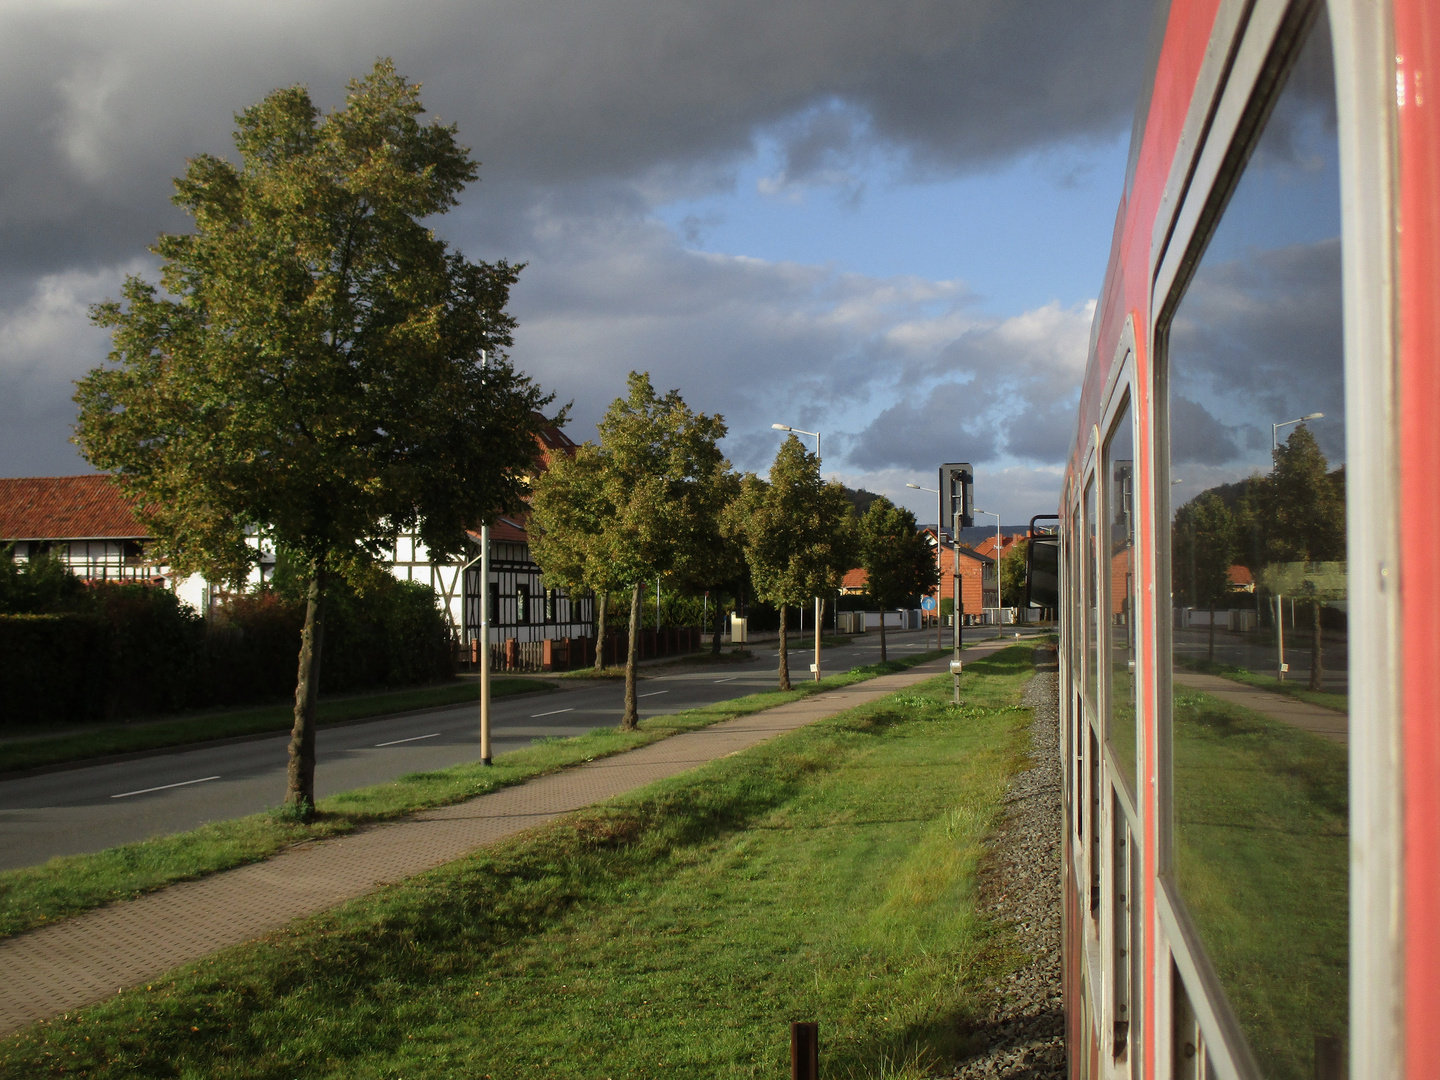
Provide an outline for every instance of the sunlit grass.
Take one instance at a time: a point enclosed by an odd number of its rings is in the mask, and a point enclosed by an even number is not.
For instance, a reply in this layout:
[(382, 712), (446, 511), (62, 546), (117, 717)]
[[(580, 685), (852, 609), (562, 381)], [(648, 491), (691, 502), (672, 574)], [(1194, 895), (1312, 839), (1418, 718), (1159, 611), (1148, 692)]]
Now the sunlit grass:
[(203, 962), (0, 1043), (0, 1076), (351, 1078), (548, 1077), (776, 1077), (786, 1072), (789, 1020), (820, 1021), (822, 1076), (919, 1078), (956, 1059), (992, 981), (1018, 961), (1012, 945), (976, 911), (974, 894), (982, 841), (998, 818), (1008, 778), (1023, 764), (1029, 713), (1015, 707), (1030, 667), (1028, 646), (967, 665), (964, 708), (948, 706), (948, 675), (612, 801)]
[(495, 757), (493, 767), (472, 762), (339, 794), (318, 803), (318, 816), (307, 825), (279, 812), (256, 814), (90, 854), (60, 857), (33, 867), (0, 872), (0, 938), (170, 884), (268, 858), (293, 843), (346, 833), (363, 824), (392, 819), (423, 809), (450, 804), (570, 766), (648, 744), (660, 739), (880, 675), (900, 671), (932, 657), (926, 654), (898, 661), (856, 668), (815, 683), (799, 684), (793, 691), (754, 694), (674, 714), (647, 718), (634, 733), (604, 728), (571, 739), (549, 740)]

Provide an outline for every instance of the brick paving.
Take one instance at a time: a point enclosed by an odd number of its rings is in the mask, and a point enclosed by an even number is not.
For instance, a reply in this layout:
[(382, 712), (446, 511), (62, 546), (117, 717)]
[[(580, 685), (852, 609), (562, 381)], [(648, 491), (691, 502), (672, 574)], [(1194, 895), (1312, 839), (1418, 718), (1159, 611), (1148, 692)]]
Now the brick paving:
[[(945, 670), (944, 659), (691, 732), (397, 822), (367, 828), (345, 837), (296, 846), (267, 861), (230, 870), (118, 903), (0, 942), (0, 1035), (10, 1034), (34, 1022), (98, 1000), (219, 949), (251, 940), (279, 927), (452, 860), (557, 817), (745, 749), (778, 735), (892, 693)], [(1006, 645), (1007, 641), (967, 648), (967, 657), (982, 655)]]

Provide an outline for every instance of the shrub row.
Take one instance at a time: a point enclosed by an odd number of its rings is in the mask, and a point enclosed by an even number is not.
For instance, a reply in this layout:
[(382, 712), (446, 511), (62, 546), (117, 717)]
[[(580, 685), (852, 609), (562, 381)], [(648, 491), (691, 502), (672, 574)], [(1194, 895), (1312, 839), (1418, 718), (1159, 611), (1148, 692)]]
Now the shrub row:
[[(166, 590), (140, 585), (97, 585), (83, 610), (0, 615), (0, 726), (110, 720), (199, 708), (281, 700), (294, 693), (303, 605), (268, 592), (234, 598), (207, 621)], [(429, 587), (385, 578), (361, 596), (336, 588), (328, 605), (321, 668), (321, 692), (339, 692), (437, 681), (454, 673), (447, 623)]]

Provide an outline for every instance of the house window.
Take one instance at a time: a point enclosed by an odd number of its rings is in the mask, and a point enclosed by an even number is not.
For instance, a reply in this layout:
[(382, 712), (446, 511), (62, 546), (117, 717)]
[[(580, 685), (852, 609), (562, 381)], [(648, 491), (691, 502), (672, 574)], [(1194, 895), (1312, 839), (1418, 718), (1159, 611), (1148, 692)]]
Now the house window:
[(516, 623), (523, 626), (529, 622), (530, 612), (529, 597), (529, 586), (525, 583), (517, 583), (516, 590)]

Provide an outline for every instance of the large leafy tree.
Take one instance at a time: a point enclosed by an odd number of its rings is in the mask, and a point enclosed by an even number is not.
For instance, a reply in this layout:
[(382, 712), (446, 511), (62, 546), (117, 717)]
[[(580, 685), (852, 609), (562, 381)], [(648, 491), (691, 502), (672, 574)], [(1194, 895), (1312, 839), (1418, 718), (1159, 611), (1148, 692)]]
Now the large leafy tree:
[(277, 90), (237, 117), (238, 164), (206, 154), (191, 160), (172, 200), (194, 219), (193, 232), (158, 238), (163, 292), (137, 276), (126, 279), (123, 302), (98, 305), (92, 318), (114, 332), (110, 363), (79, 381), (77, 443), (93, 465), (111, 472), (139, 505), (164, 557), (180, 572), (202, 571), (213, 580), (243, 581), (260, 537), (281, 546), (303, 567), (307, 605), (300, 650), (286, 801), (305, 816), (313, 813), (316, 703), (327, 588), (337, 574), (359, 584), (399, 531), (416, 528), (436, 558), (459, 552), (467, 525), (518, 507), (536, 451), (537, 411), (549, 400), (503, 356), (515, 322), (504, 310), (517, 267), (468, 261), (435, 236), (424, 221), (453, 207), (478, 170), (450, 125), (423, 122), (419, 90), (382, 59), (368, 76), (351, 82), (345, 105), (322, 117), (303, 87)]
[(853, 510), (840, 483), (821, 481), (818, 456), (807, 451), (793, 434), (781, 444), (767, 481), (749, 473), (744, 477), (739, 495), (725, 516), (727, 533), (741, 540), (757, 596), (780, 608), (779, 688), (789, 690), (787, 609), (833, 593), (855, 557)]
[(623, 730), (637, 727), (636, 664), (643, 590), (646, 582), (684, 573), (703, 559), (698, 550), (711, 541), (729, 466), (717, 445), (727, 430), (722, 418), (692, 411), (676, 389), (658, 396), (647, 373), (630, 372), (627, 396), (615, 399), (598, 425), (599, 442), (581, 445), (572, 464), (553, 468), (537, 481), (533, 520), (538, 534), (536, 556), (545, 572), (557, 580), (583, 582), (603, 591), (631, 591)]
[(900, 607), (917, 594), (927, 593), (938, 584), (939, 575), (933, 551), (925, 534), (920, 532), (912, 512), (896, 506), (883, 496), (877, 496), (859, 520), (857, 532), (860, 565), (867, 573), (866, 593), (880, 606), (882, 613), (880, 635), (882, 662), (887, 659), (887, 646), (883, 615), (884, 609)]
[(1310, 689), (1320, 690), (1324, 673), (1321, 610), (1325, 603), (1344, 599), (1344, 572), (1333, 565), (1345, 559), (1345, 484), (1343, 468), (1330, 472), (1326, 457), (1308, 428), (1301, 424), (1274, 453), (1274, 465), (1268, 477), (1252, 477), (1247, 490), (1244, 516), (1254, 523), (1262, 539), (1267, 569), (1260, 575), (1274, 592), (1287, 591), (1308, 604), (1312, 615)]

